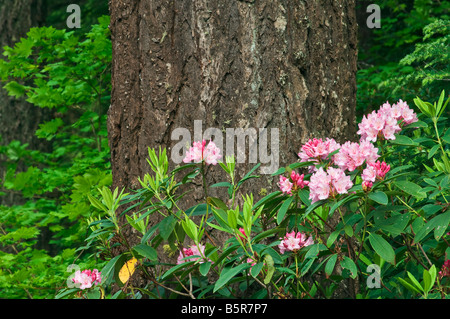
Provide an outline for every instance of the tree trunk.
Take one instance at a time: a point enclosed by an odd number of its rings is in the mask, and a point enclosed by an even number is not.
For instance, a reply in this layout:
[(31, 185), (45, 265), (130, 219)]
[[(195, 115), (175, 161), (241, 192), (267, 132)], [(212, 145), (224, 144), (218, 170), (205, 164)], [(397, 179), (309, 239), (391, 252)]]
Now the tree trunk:
[[(42, 145), (42, 141), (39, 141), (35, 134), (37, 128), (45, 111), (30, 104), (23, 98), (18, 99), (9, 96), (6, 90), (0, 87), (0, 121), (2, 124), (0, 127), (1, 145), (8, 145), (12, 140), (17, 140), (23, 143), (28, 143), (30, 148), (40, 148), (35, 146)], [(44, 1), (40, 0), (7, 0), (0, 3), (0, 47), (8, 46), (12, 46), (32, 28), (41, 25), (44, 17)], [(0, 196), (0, 204), (6, 205), (19, 204), (22, 200), (21, 196), (11, 193), (4, 196)], [(1, 168), (1, 178), (6, 173)]]
[[(357, 30), (354, 0), (299, 1), (217, 0), (174, 1), (164, 0), (126, 0), (110, 2), (113, 55), (111, 106), (109, 110), (108, 126), (114, 187), (139, 188), (138, 178), (149, 172), (147, 147), (167, 147), (171, 168), (175, 167), (182, 157), (179, 147), (201, 139), (207, 128), (215, 128), (215, 139), (222, 134), (222, 155), (239, 154), (237, 139), (235, 148), (225, 133), (243, 129), (246, 134), (256, 133), (256, 141), (261, 148), (245, 148), (247, 156), (236, 168), (241, 177), (257, 163), (261, 163), (260, 178), (245, 186), (245, 192), (254, 194), (256, 198), (263, 188), (273, 191), (277, 181), (268, 174), (280, 167), (297, 161), (301, 145), (311, 138), (332, 137), (340, 142), (355, 137)], [(220, 168), (213, 168), (208, 174), (208, 183), (225, 180)], [(183, 205), (187, 208), (203, 198), (200, 187)], [(190, 140), (180, 139), (179, 132), (190, 132)], [(225, 195), (214, 187), (212, 195)], [(265, 142), (263, 133), (269, 133)]]
[[(35, 133), (41, 123), (45, 120), (50, 118), (50, 110), (39, 108), (27, 102), (25, 97), (19, 98), (8, 96), (8, 92), (0, 85), (0, 127), (1, 145), (7, 145), (13, 141), (18, 141), (23, 144), (28, 144), (28, 148), (38, 150), (44, 151), (49, 149), (49, 144), (45, 141), (41, 140), (36, 137)], [(33, 27), (41, 26), (45, 20), (45, 0), (7, 0), (0, 3), (0, 47), (9, 46), (13, 46), (17, 42)], [(4, 195), (0, 197), (0, 205), (10, 206), (22, 204), (26, 202), (22, 195), (6, 190)], [(43, 248), (48, 248), (48, 238), (49, 232), (46, 227), (41, 231), (38, 243), (38, 247)], [(4, 166), (0, 166), (0, 179), (2, 182), (6, 171)], [(18, 164), (17, 173), (28, 168), (21, 162)]]

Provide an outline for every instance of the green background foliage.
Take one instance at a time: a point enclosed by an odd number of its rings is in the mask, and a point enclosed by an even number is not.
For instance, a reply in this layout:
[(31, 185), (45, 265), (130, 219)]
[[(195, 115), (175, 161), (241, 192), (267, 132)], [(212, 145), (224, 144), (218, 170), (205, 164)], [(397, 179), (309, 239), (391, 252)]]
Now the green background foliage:
[[(377, 3), (381, 10), (381, 28), (365, 30), (365, 25), (360, 25), (361, 33), (359, 51), (357, 79), (357, 110), (360, 117), (387, 101), (396, 101), (400, 99), (410, 101), (418, 95), (428, 100), (440, 95), (440, 91), (449, 87), (450, 71), (449, 61), (450, 57), (450, 3), (446, 1), (421, 0), (407, 1), (390, 0)], [(357, 1), (358, 5), (364, 7), (367, 2)]]
[[(271, 193), (255, 204), (250, 196), (241, 211), (228, 209), (222, 200), (216, 199), (185, 211), (193, 216), (211, 216), (203, 222), (219, 230), (234, 234), (237, 223), (260, 235), (246, 238), (249, 247), (235, 235), (220, 254), (211, 244), (206, 247), (206, 256), (215, 262), (177, 266), (157, 278), (182, 290), (180, 277), (187, 286), (193, 272), (193, 283), (197, 297), (216, 295), (223, 296), (267, 297), (267, 291), (255, 288), (254, 278), (263, 273), (262, 283), (268, 284), (275, 278), (282, 278), (284, 283), (297, 276), (296, 269), (309, 276), (321, 271), (328, 275), (318, 288), (314, 285), (293, 289), (286, 283), (285, 292), (331, 296), (339, 281), (364, 275), (358, 270), (372, 263), (380, 264), (386, 290), (363, 289), (358, 298), (435, 297), (447, 292), (444, 288), (432, 291), (437, 271), (429, 266), (429, 261), (438, 268), (449, 253), (445, 235), (449, 220), (448, 209), (449, 169), (448, 158), (450, 139), (448, 127), (448, 109), (439, 117), (427, 113), (431, 106), (422, 101), (436, 101), (449, 82), (450, 4), (444, 1), (421, 0), (409, 1), (390, 0), (381, 2), (381, 29), (369, 29), (361, 23), (357, 80), (357, 110), (359, 119), (385, 102), (403, 99), (421, 115), (420, 129), (410, 128), (391, 145), (385, 155), (395, 169), (390, 172), (392, 180), (365, 198), (375, 209), (365, 216), (355, 214), (362, 198), (356, 196), (339, 204), (311, 206), (305, 194), (300, 192), (298, 201), (303, 213), (323, 218), (342, 205), (349, 212), (328, 238), (306, 250), (299, 265), (287, 264), (288, 257), (280, 255), (266, 240), (284, 235), (281, 229), (298, 223), (293, 200), (286, 199), (279, 192)], [(122, 196), (122, 204), (138, 200), (144, 209), (127, 221), (142, 234), (142, 241), (126, 255), (110, 258), (110, 240), (117, 229), (113, 215), (117, 193), (108, 192), (111, 180), (106, 124), (111, 88), (109, 22), (107, 1), (79, 1), (82, 12), (82, 29), (68, 30), (65, 25), (67, 1), (50, 1), (45, 26), (32, 29), (13, 46), (3, 48), (4, 60), (0, 60), (0, 78), (4, 87), (12, 97), (25, 99), (35, 107), (53, 110), (53, 117), (39, 126), (36, 136), (50, 145), (50, 151), (37, 151), (18, 141), (0, 145), (5, 175), (1, 182), (1, 196), (20, 195), (20, 203), (0, 206), (0, 298), (49, 298), (70, 296), (66, 281), (71, 272), (68, 267), (74, 263), (82, 269), (102, 268), (106, 285), (117, 281), (117, 271), (134, 254), (147, 267), (155, 267), (156, 249), (163, 241), (170, 243), (163, 249), (169, 254), (177, 254), (177, 239), (189, 235), (194, 242), (202, 229), (174, 209), (171, 190), (180, 185), (170, 179), (175, 172), (168, 172), (163, 157), (150, 152), (150, 161), (159, 180), (146, 176), (140, 191)], [(349, 249), (338, 238), (356, 238), (367, 248), (356, 261), (338, 252)], [(127, 297), (175, 297), (175, 293), (163, 287), (150, 286)], [(152, 213), (171, 212), (159, 224), (147, 230), (148, 218)], [(262, 259), (252, 268), (241, 260), (248, 257), (248, 247)], [(298, 230), (326, 229), (317, 219), (310, 219)], [(168, 195), (149, 204), (149, 199), (156, 195), (163, 183)], [(213, 187), (227, 186), (233, 198), (238, 183), (232, 180)], [(182, 184), (191, 182), (201, 171), (197, 169), (182, 178)], [(219, 270), (215, 284), (211, 286), (206, 275), (213, 269)], [(270, 230), (268, 222), (258, 218), (260, 213), (280, 227)], [(341, 276), (333, 276), (332, 271), (338, 263), (344, 271)], [(234, 164), (228, 163), (221, 167), (231, 175)], [(358, 1), (364, 12), (366, 3)], [(424, 99), (412, 102), (417, 95)], [(114, 298), (124, 297), (120, 292)], [(250, 171), (246, 179), (253, 178)], [(289, 169), (301, 167), (294, 164)]]
[(66, 268), (74, 262), (79, 266), (102, 266), (99, 262), (84, 251), (90, 249), (83, 244), (87, 234), (88, 218), (93, 216), (88, 196), (96, 193), (98, 187), (110, 185), (112, 181), (110, 169), (106, 124), (106, 111), (109, 106), (111, 45), (108, 31), (109, 17), (103, 16), (85, 32), (54, 28), (53, 26), (33, 28), (12, 47), (5, 47), (3, 53), (6, 59), (0, 61), (0, 76), (9, 95), (19, 98), (24, 96), (34, 107), (47, 108), (54, 110), (52, 119), (40, 124), (35, 136), (51, 144), (50, 150), (46, 152), (30, 149), (28, 145), (15, 141), (0, 147), (0, 151), (4, 159), (2, 163), (6, 173), (1, 183), (3, 194), (11, 193), (18, 194), (23, 198), (22, 203), (10, 206), (0, 206), (0, 243), (2, 247), (0, 254), (0, 298), (52, 298), (65, 282), (70, 273)]

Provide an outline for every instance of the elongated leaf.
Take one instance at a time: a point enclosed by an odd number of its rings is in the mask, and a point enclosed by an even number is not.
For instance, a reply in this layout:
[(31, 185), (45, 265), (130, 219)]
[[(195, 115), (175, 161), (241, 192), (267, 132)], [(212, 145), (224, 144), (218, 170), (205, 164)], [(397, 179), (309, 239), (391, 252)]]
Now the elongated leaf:
[(139, 254), (144, 257), (149, 259), (153, 261), (156, 261), (157, 259), (157, 254), (156, 250), (152, 247), (145, 244), (139, 244), (133, 247), (133, 249)]
[(105, 283), (109, 283), (110, 280), (112, 275), (113, 275), (116, 263), (121, 257), (121, 255), (118, 255), (113, 258), (105, 265), (101, 271), (102, 279), (102, 283), (107, 282)]
[(159, 224), (159, 232), (161, 236), (164, 240), (167, 240), (174, 229), (175, 225), (177, 222), (177, 221), (175, 217), (176, 216), (170, 215), (169, 216), (163, 219)]
[(415, 142), (410, 138), (406, 136), (396, 134), (395, 136), (395, 140), (390, 140), (389, 139), (390, 143), (400, 145), (411, 146), (415, 146), (419, 145), (419, 144)]
[(435, 239), (438, 240), (443, 235), (447, 228), (450, 222), (450, 211), (436, 216), (426, 223), (417, 231), (413, 242), (416, 243), (420, 242), (420, 241), (434, 229), (435, 229)]
[(351, 278), (356, 278), (357, 274), (357, 269), (356, 265), (353, 260), (346, 256), (344, 256), (343, 259), (340, 264), (343, 268), (348, 269), (351, 273)]
[(369, 241), (372, 247), (379, 256), (385, 260), (393, 264), (395, 263), (395, 253), (392, 247), (385, 239), (378, 235), (372, 232), (369, 236)]
[(418, 198), (422, 198), (426, 197), (426, 194), (424, 193), (422, 188), (418, 185), (412, 182), (406, 181), (395, 181), (394, 184), (403, 191), (413, 196)]
[(242, 271), (251, 267), (251, 264), (247, 263), (243, 263), (233, 268), (224, 268), (221, 273), (219, 277), (219, 278), (214, 286), (214, 288), (213, 292), (215, 292), (221, 288), (225, 285), (235, 276)]
[(325, 271), (327, 275), (331, 275), (334, 269), (337, 259), (337, 254), (334, 254), (329, 258), (325, 267)]
[(161, 278), (160, 280), (163, 280), (170, 276), (172, 274), (179, 270), (192, 265), (197, 261), (188, 261), (190, 262), (185, 262), (177, 265), (168, 270)]
[(327, 246), (330, 247), (335, 241), (340, 234), (340, 233), (342, 230), (340, 229), (338, 230), (336, 230), (332, 232), (329, 236), (327, 240)]
[(410, 282), (402, 278), (397, 278), (400, 283), (406, 288), (416, 294), (421, 293), (418, 288), (417, 288)]
[(407, 272), (407, 274), (410, 280), (414, 287), (419, 290), (423, 292), (423, 288), (421, 284), (419, 282), (410, 272)]
[(256, 235), (252, 240), (252, 242), (257, 243), (257, 242), (278, 232), (279, 232), (279, 229), (275, 228), (272, 228), (272, 229), (265, 231)]
[(274, 263), (274, 261), (271, 255), (267, 254), (268, 255), (265, 255), (264, 259), (267, 266), (267, 273), (265, 278), (264, 281), (265, 284), (268, 284), (271, 280), (275, 270)]
[(283, 202), (283, 203), (278, 212), (277, 217), (277, 223), (280, 224), (283, 220), (289, 207), (293, 201), (294, 199), (293, 195)]
[(281, 191), (277, 191), (267, 195), (261, 199), (255, 204), (254, 203), (253, 210), (254, 210), (264, 205), (268, 202), (275, 199), (278, 196), (280, 201), (283, 198), (280, 196), (282, 193)]

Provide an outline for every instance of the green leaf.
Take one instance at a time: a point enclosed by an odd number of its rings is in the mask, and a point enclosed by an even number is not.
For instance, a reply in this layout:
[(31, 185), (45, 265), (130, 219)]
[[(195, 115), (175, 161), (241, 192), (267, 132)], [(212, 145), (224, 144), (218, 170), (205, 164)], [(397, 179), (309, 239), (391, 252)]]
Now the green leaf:
[(307, 247), (309, 248), (306, 254), (305, 255), (305, 260), (311, 258), (317, 258), (317, 256), (320, 250), (319, 251), (320, 247), (321, 244), (314, 244)]
[(15, 81), (10, 81), (3, 87), (8, 91), (8, 95), (13, 96), (16, 98), (18, 98), (24, 95), (26, 90), (25, 91), (25, 87), (22, 85), (21, 85)]
[(266, 231), (262, 232), (258, 234), (254, 237), (253, 236), (252, 242), (256, 243), (261, 240), (270, 236), (275, 233), (279, 232), (279, 229), (275, 228), (273, 228)]
[(197, 261), (188, 261), (190, 262), (185, 262), (177, 265), (171, 268), (162, 276), (160, 280), (164, 280), (172, 274), (177, 271), (186, 267), (188, 267), (194, 264)]
[(428, 154), (428, 159), (432, 158), (435, 154), (439, 148), (440, 146), (441, 145), (437, 144), (433, 146), (430, 150)]
[(215, 197), (208, 197), (207, 202), (208, 200), (208, 204), (212, 205), (211, 206), (219, 208), (225, 211), (229, 210), (228, 209), (227, 205), (220, 199)]
[(423, 288), (422, 286), (416, 278), (409, 272), (407, 272), (407, 274), (411, 282), (414, 286), (415, 287), (422, 292), (423, 292)]
[(400, 283), (406, 288), (416, 294), (421, 293), (421, 292), (422, 291), (415, 287), (415, 285), (408, 281), (402, 278), (397, 278)]
[(256, 178), (260, 176), (255, 175), (251, 175), (261, 164), (262, 163), (258, 163), (239, 181), (238, 180), (237, 187), (238, 187), (245, 181), (251, 178)]
[(149, 260), (156, 261), (157, 259), (157, 254), (156, 250), (152, 247), (145, 244), (139, 244), (135, 246), (132, 249), (142, 256), (149, 259)]
[(261, 271), (264, 265), (264, 263), (262, 262), (260, 262), (251, 267), (251, 271), (250, 272), (253, 277), (257, 277), (258, 275)]
[(293, 201), (295, 197), (291, 196), (289, 198), (284, 201), (278, 212), (277, 217), (277, 223), (280, 224), (283, 220), (289, 207)]
[(384, 192), (380, 191), (376, 191), (374, 192), (370, 192), (368, 196), (369, 198), (378, 203), (383, 205), (387, 205), (388, 203), (388, 197)]
[(418, 185), (412, 182), (408, 181), (395, 181), (394, 184), (400, 189), (408, 194), (418, 198), (422, 198), (426, 197), (426, 195), (422, 188)]
[(417, 231), (413, 241), (414, 244), (419, 242), (435, 228), (435, 239), (438, 240), (442, 237), (446, 230), (450, 222), (450, 211), (438, 215), (433, 218), (426, 223)]
[(392, 247), (385, 239), (378, 235), (374, 233), (371, 233), (368, 238), (370, 243), (372, 247), (379, 256), (388, 262), (392, 263), (393, 265), (395, 262), (395, 253)]
[(113, 258), (105, 265), (101, 271), (102, 279), (102, 283), (105, 282), (109, 282), (110, 278), (114, 271), (116, 262), (120, 259), (122, 255), (118, 255)]
[(345, 224), (344, 230), (347, 236), (352, 237), (353, 235), (353, 230), (352, 226), (347, 224), (346, 226)]
[(177, 222), (176, 218), (172, 215), (169, 215), (169, 216), (163, 219), (159, 224), (159, 232), (161, 236), (164, 240), (167, 240), (174, 229)]
[(396, 134), (394, 140), (389, 140), (390, 143), (399, 145), (412, 146), (418, 146), (419, 144), (415, 142), (410, 138), (406, 136)]
[(348, 269), (351, 273), (351, 278), (356, 278), (357, 274), (357, 269), (356, 265), (353, 260), (346, 256), (344, 256), (343, 259), (340, 264), (342, 268)]
[(221, 288), (225, 285), (235, 276), (242, 271), (251, 267), (251, 264), (247, 263), (243, 263), (233, 268), (224, 268), (221, 273), (219, 277), (219, 278), (214, 286), (214, 288), (213, 292), (215, 292)]
[(212, 263), (209, 261), (202, 263), (199, 268), (200, 273), (202, 276), (206, 276), (208, 273), (210, 269)]
[(271, 255), (267, 254), (264, 259), (266, 264), (268, 268), (266, 276), (263, 283), (267, 285), (271, 280), (275, 270), (274, 263), (273, 259)]
[(427, 293), (428, 293), (433, 286), (435, 282), (436, 276), (436, 269), (434, 265), (431, 266), (429, 271), (426, 269), (424, 269), (423, 274), (423, 284), (424, 292)]
[(337, 254), (333, 254), (328, 260), (325, 266), (325, 271), (327, 275), (331, 275), (334, 269), (337, 259)]
[(340, 234), (341, 230), (341, 229), (337, 230), (336, 230), (332, 232), (329, 236), (327, 240), (327, 246), (330, 247), (335, 241)]
[(88, 193), (88, 198), (92, 205), (93, 206), (98, 209), (105, 212), (107, 211), (107, 208), (97, 199), (89, 194)]

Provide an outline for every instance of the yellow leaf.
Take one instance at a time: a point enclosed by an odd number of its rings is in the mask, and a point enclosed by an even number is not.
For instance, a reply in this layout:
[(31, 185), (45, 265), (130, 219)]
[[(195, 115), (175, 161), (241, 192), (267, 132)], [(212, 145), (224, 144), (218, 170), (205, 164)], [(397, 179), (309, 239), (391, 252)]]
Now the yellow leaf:
[(124, 264), (119, 272), (119, 278), (122, 283), (125, 284), (133, 274), (135, 270), (135, 266), (137, 262), (137, 259), (133, 257), (132, 259), (128, 261)]

